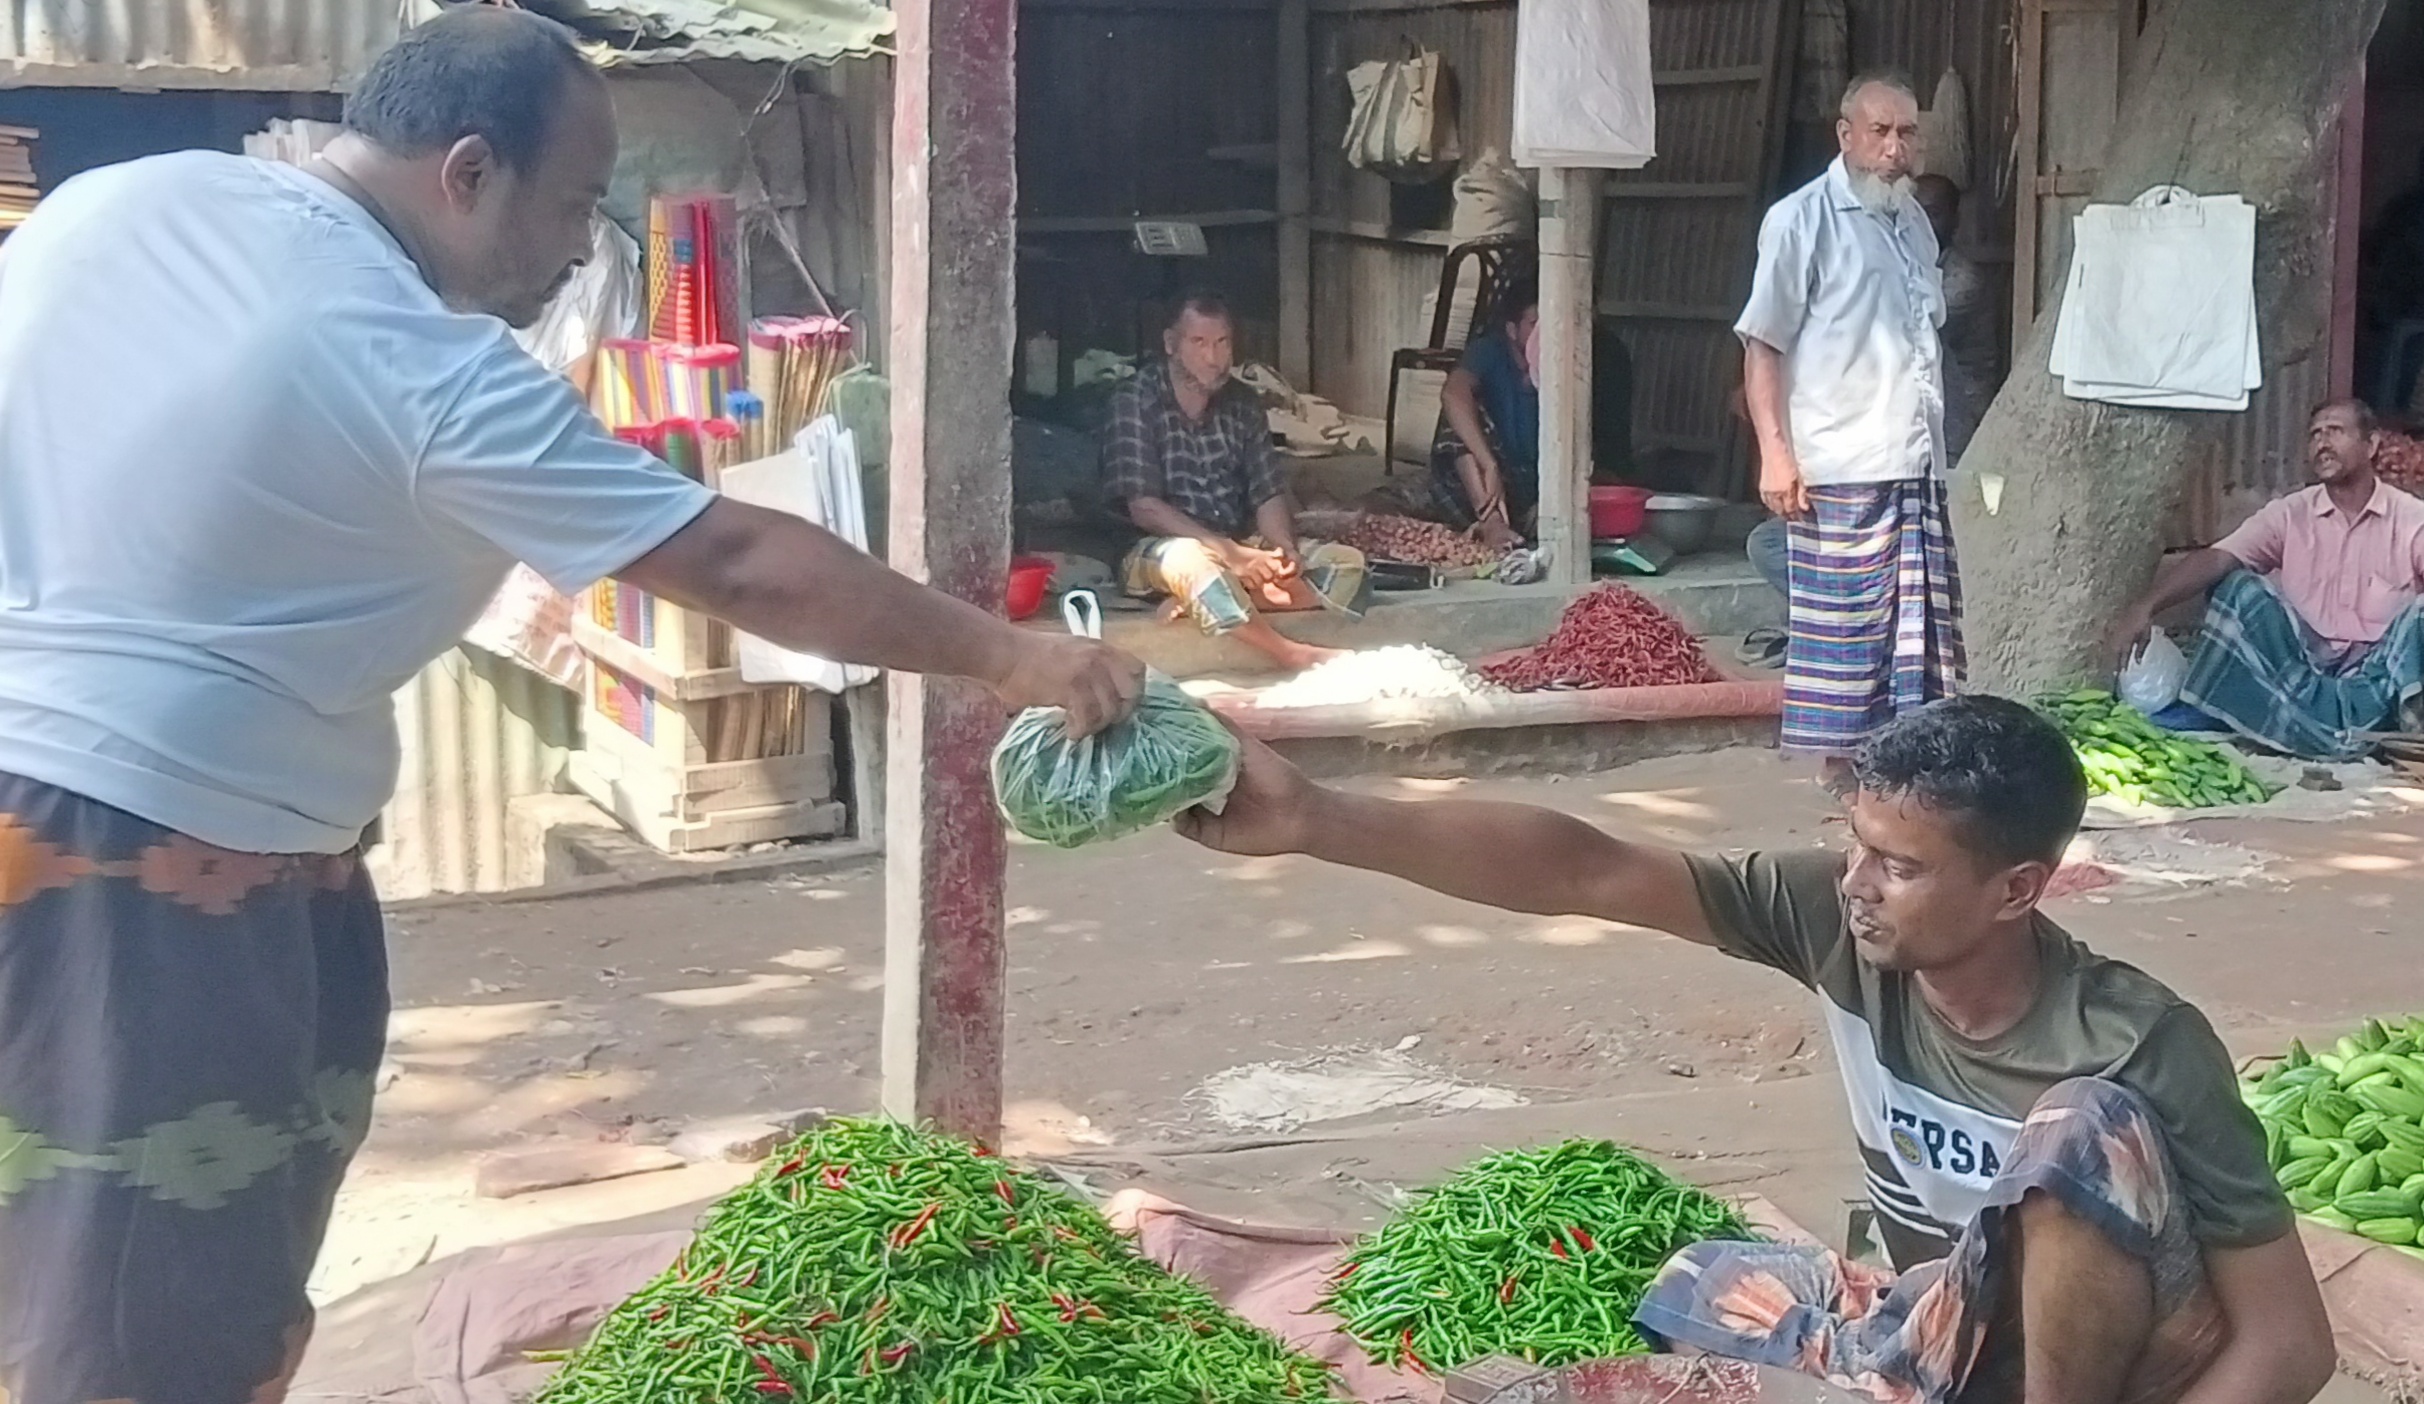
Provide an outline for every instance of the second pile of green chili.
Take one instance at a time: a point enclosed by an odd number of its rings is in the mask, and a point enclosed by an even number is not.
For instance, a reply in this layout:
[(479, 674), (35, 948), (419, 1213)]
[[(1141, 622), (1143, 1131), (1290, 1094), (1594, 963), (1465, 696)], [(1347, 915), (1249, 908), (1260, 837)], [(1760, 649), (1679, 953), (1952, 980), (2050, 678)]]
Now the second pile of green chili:
[(1554, 1366), (1647, 1350), (1629, 1320), (1652, 1276), (1674, 1252), (1701, 1239), (1754, 1237), (1740, 1217), (1725, 1204), (1609, 1141), (1576, 1140), (1549, 1147), (1492, 1154), (1457, 1172), (1357, 1246), (1325, 1302), (1377, 1362), (1436, 1373), (1497, 1353)]

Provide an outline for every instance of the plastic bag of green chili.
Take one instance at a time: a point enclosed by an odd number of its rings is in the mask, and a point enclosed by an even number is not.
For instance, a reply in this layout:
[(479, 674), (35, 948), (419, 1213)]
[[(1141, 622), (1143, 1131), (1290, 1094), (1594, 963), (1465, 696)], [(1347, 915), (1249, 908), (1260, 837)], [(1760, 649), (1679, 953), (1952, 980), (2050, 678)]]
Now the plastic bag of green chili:
[(992, 756), (992, 772), (999, 808), (1016, 831), (1029, 838), (1067, 849), (1112, 839), (1161, 824), (1188, 809), (1201, 806), (1217, 810), (1235, 784), (1242, 751), (1236, 739), (1214, 715), (1163, 674), (1151, 672), (1137, 711), (1126, 721), (1092, 737), (1071, 740), (1059, 709), (1029, 709), (1014, 719)]

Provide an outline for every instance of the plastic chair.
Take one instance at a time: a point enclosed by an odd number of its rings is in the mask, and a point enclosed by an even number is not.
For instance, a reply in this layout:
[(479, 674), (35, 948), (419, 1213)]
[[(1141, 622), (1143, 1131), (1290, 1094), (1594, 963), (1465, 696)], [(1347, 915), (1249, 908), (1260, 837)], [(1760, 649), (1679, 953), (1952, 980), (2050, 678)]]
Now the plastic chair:
[[(1449, 248), (1443, 263), (1427, 345), (1396, 350), (1391, 356), (1384, 426), (1384, 472), (1393, 475), (1397, 461), (1395, 435), (1401, 376), (1412, 370), (1451, 372), (1459, 363), (1464, 345), (1484, 331), (1500, 292), (1515, 271), (1527, 267), (1534, 257), (1534, 244), (1522, 235), (1489, 236)], [(1475, 266), (1478, 277), (1469, 325), (1451, 342), (1451, 321), (1456, 293), (1468, 264)]]

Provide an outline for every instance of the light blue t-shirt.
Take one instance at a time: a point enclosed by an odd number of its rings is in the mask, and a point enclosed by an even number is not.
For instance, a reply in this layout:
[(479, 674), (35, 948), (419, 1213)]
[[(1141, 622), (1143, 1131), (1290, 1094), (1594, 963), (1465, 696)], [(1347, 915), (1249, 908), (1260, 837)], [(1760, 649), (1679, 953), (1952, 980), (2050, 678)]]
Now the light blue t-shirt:
[(398, 751), (390, 694), (461, 637), (518, 558), (569, 592), (634, 562), (694, 518), (713, 495), (604, 431), (569, 386), (519, 350), (501, 321), (447, 310), (390, 235), (356, 202), (298, 168), (213, 153), (181, 153), (93, 171), (62, 186), (0, 250), (0, 769), (72, 791), (219, 846), (257, 852), (339, 852), (351, 847), (393, 790)]

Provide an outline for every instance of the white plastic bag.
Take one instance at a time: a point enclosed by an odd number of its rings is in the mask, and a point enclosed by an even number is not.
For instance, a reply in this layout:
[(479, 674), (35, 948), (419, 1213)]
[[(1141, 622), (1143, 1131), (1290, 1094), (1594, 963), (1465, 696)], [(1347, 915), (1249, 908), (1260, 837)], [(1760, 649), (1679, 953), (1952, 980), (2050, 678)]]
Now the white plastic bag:
[(2120, 698), (2134, 708), (2150, 716), (2167, 708), (2177, 701), (2188, 667), (2188, 661), (2182, 650), (2158, 627), (2131, 654), (2121, 671), (2117, 691)]

